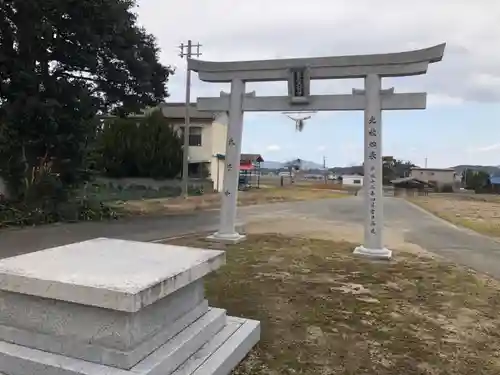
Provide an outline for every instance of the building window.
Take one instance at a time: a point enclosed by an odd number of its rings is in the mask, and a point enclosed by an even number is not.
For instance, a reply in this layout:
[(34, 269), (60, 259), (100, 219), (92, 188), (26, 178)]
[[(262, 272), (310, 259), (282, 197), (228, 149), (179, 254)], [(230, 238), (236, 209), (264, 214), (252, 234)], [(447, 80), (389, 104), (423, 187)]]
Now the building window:
[(202, 146), (202, 127), (190, 127), (189, 130), (189, 146)]
[(353, 183), (356, 184), (361, 184), (361, 180), (353, 180)]
[[(198, 126), (190, 126), (189, 129), (189, 146), (202, 146), (202, 127)], [(180, 134), (182, 140), (184, 136), (184, 127), (180, 127)]]
[(430, 172), (430, 175), (434, 176), (436, 174), (434, 172)]
[(210, 176), (210, 171), (209, 167), (210, 167), (209, 163), (189, 163), (188, 166), (188, 176), (192, 178), (209, 178)]

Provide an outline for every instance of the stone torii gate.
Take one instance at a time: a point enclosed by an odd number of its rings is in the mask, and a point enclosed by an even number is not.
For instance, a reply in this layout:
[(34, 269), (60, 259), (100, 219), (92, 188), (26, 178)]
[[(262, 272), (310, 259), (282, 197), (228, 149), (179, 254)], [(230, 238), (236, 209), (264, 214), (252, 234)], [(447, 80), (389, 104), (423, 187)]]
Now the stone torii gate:
[[(364, 244), (355, 249), (355, 253), (373, 257), (389, 259), (393, 253), (383, 246), (383, 227), (384, 223), (382, 173), (382, 110), (409, 110), (426, 108), (426, 93), (394, 93), (394, 88), (381, 90), (381, 78), (386, 77), (411, 76), (425, 74), (430, 63), (438, 62), (442, 60), (446, 44), (441, 44), (430, 48), (397, 53), (365, 55), (231, 62), (213, 62), (188, 59), (188, 69), (198, 72), (200, 80), (207, 82), (231, 82), (231, 94), (213, 98), (197, 98), (197, 108), (201, 111), (229, 111), (229, 121), (226, 152), (226, 170), (224, 176), (219, 230), (209, 238), (213, 240), (235, 242), (242, 241), (246, 237), (238, 233), (235, 228), (238, 187), (238, 168), (240, 160), (244, 111), (364, 111), (364, 179), (365, 203)], [(352, 89), (352, 94), (342, 95), (310, 95), (310, 79), (346, 79), (349, 78), (364, 78), (365, 90)], [(288, 96), (257, 97), (254, 93), (245, 95), (245, 82), (288, 81)]]

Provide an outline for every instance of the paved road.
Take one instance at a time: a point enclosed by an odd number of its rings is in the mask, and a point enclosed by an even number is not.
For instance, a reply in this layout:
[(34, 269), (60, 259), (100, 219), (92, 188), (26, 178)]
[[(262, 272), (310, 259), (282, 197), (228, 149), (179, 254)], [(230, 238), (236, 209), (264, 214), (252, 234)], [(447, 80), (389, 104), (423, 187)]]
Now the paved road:
[[(196, 213), (172, 216), (124, 219), (116, 221), (92, 222), (69, 224), (61, 224), (0, 231), (0, 258), (4, 258), (52, 247), (68, 244), (98, 237), (104, 237), (140, 241), (152, 241), (190, 232), (216, 230), (219, 220), (219, 211), (206, 211)], [(279, 203), (270, 205), (252, 206), (239, 208), (239, 223), (251, 217), (269, 214), (285, 208), (294, 210), (294, 203)]]
[[(106, 237), (145, 241), (156, 240), (182, 233), (204, 230), (215, 230), (218, 222), (218, 211), (209, 211), (195, 214), (156, 218), (140, 218), (101, 223), (86, 223), (48, 226), (0, 232), (0, 258), (97, 237)], [(401, 199), (385, 197), (384, 201), (386, 226), (396, 228), (404, 233), (405, 241), (413, 243), (432, 252), (445, 256), (451, 260), (489, 274), (500, 279), (500, 242), (464, 229), (460, 229), (433, 216)], [(310, 217), (363, 224), (362, 197), (351, 197), (350, 198), (288, 203), (281, 203), (239, 208), (239, 221), (243, 222), (263, 216), (272, 216), (279, 212), (283, 215), (304, 215)]]
[(0, 258), (3, 258), (47, 248), (81, 241), (98, 237), (104, 237), (143, 241), (151, 241), (190, 231), (203, 230), (214, 227), (218, 220), (218, 212), (209, 212), (171, 217), (126, 219), (115, 221), (93, 222), (70, 224), (59, 224), (29, 228), (8, 230), (0, 232)]
[[(385, 226), (396, 228), (404, 233), (405, 242), (413, 243), (436, 254), (441, 255), (455, 262), (462, 264), (500, 279), (500, 245), (499, 241), (463, 228), (459, 228), (445, 221), (402, 199), (385, 197), (384, 204)], [(318, 218), (359, 223), (363, 223), (363, 202), (361, 197), (353, 197), (344, 199), (332, 200), (325, 204), (321, 202), (315, 202), (309, 206), (301, 204), (294, 208), (294, 213), (313, 215)]]

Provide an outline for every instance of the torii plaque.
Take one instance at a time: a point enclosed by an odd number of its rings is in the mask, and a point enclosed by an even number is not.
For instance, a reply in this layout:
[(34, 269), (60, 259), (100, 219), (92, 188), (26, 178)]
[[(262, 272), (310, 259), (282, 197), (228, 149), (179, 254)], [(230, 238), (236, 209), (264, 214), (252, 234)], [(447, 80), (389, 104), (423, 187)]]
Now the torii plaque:
[[(383, 77), (411, 76), (425, 74), (430, 63), (442, 61), (446, 43), (429, 48), (398, 53), (309, 58), (230, 62), (212, 62), (188, 59), (188, 68), (198, 73), (201, 80), (208, 82), (231, 82), (231, 92), (229, 97), (209, 98), (197, 98), (197, 108), (201, 111), (229, 111), (229, 119), (226, 158), (226, 164), (239, 165), (244, 111), (364, 111), (364, 179), (365, 217), (364, 244), (355, 249), (355, 253), (372, 257), (389, 259), (393, 253), (383, 246), (383, 232), (382, 141), (382, 110), (409, 110), (426, 108), (426, 93), (394, 93), (394, 89), (381, 90), (381, 81)], [(219, 230), (210, 237), (215, 240), (237, 242), (246, 238), (235, 230), (237, 195), (238, 168), (233, 168), (225, 171)], [(365, 90), (353, 90), (352, 94), (344, 95), (310, 95), (310, 79), (345, 79), (347, 78), (363, 78), (365, 82)], [(288, 96), (278, 96), (262, 97), (245, 95), (245, 82), (288, 81)]]

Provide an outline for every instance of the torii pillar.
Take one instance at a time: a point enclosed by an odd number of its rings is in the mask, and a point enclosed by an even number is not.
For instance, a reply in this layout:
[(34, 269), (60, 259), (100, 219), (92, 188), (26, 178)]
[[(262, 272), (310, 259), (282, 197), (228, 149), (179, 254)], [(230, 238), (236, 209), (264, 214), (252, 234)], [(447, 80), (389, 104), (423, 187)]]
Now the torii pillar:
[(231, 83), (231, 93), (221, 92), (219, 97), (229, 99), (229, 123), (226, 142), (225, 169), (223, 180), (222, 200), (220, 215), (220, 222), (218, 231), (206, 238), (209, 240), (233, 243), (237, 243), (245, 240), (246, 236), (237, 232), (235, 226), (237, 211), (237, 201), (242, 138), (243, 128), (243, 102), (244, 98), (255, 97), (255, 91), (247, 93), (245, 93), (245, 83), (241, 80), (234, 79)]
[(364, 245), (355, 248), (354, 252), (355, 254), (384, 259), (390, 259), (392, 256), (392, 251), (384, 247), (383, 242), (383, 227), (384, 223), (383, 200), (383, 182), (382, 135), (382, 103), (381, 99), (382, 95), (390, 95), (394, 94), (394, 88), (383, 90), (381, 88), (381, 77), (375, 74), (370, 74), (365, 77), (365, 90), (353, 90), (353, 95), (364, 95), (366, 100), (364, 114), (364, 178), (363, 182), (365, 219), (364, 228)]

